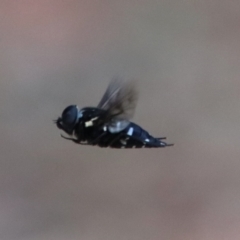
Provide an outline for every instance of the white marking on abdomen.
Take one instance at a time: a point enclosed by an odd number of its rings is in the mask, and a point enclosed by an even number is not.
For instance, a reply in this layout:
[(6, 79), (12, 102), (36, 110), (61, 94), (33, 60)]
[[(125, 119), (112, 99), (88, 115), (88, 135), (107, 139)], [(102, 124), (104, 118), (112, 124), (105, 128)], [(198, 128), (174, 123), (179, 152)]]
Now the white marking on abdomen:
[(124, 145), (128, 144), (127, 143), (127, 141), (123, 139), (121, 139), (120, 142)]
[(127, 133), (127, 135), (132, 136), (134, 130), (131, 126), (131, 129), (130, 127)]

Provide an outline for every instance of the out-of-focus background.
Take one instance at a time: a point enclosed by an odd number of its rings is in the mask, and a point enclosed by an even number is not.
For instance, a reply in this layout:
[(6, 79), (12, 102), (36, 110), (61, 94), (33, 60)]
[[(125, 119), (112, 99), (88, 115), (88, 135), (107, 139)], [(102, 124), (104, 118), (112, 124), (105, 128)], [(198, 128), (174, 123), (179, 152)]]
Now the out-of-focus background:
[[(240, 238), (240, 48), (240, 1), (200, 1), (130, 0), (116, 1), (51, 0), (35, 1), (26, 0), (22, 1), (1, 1), (0, 6), (0, 127), (1, 131), (0, 144), (0, 240), (63, 240), (67, 239), (102, 240), (157, 240), (161, 239), (176, 240), (234, 240)], [(175, 142), (175, 147), (164, 149), (117, 150), (80, 146), (60, 138), (60, 133), (53, 123), (67, 105), (96, 106), (110, 81), (115, 75), (127, 79), (137, 79), (140, 96), (134, 120), (155, 136), (168, 136), (168, 142)]]

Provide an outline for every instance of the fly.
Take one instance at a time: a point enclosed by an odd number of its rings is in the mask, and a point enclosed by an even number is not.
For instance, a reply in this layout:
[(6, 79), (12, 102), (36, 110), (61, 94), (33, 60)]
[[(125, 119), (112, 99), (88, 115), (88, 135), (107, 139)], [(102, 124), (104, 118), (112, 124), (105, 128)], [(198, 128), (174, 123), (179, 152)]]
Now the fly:
[(145, 130), (138, 125), (130, 121), (134, 114), (138, 98), (138, 95), (133, 83), (127, 83), (117, 80), (112, 80), (97, 107), (85, 107), (81, 109), (76, 105), (71, 105), (65, 108), (60, 117), (55, 122), (58, 128), (64, 131), (69, 137), (61, 135), (64, 139), (70, 140), (77, 144), (116, 148), (155, 148), (173, 146), (173, 144), (169, 144), (164, 141), (167, 138), (163, 137), (158, 138), (151, 135)]

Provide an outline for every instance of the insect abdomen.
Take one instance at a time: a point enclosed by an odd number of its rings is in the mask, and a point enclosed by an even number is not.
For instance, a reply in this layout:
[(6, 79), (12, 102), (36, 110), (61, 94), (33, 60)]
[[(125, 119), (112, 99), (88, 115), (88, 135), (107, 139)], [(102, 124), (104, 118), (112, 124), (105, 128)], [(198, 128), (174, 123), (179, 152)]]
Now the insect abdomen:
[(166, 143), (152, 136), (146, 131), (136, 124), (132, 123), (130, 123), (128, 127), (122, 131), (117, 133), (112, 133), (108, 131), (106, 133), (98, 142), (97, 145), (101, 147), (122, 148), (155, 148), (169, 146)]

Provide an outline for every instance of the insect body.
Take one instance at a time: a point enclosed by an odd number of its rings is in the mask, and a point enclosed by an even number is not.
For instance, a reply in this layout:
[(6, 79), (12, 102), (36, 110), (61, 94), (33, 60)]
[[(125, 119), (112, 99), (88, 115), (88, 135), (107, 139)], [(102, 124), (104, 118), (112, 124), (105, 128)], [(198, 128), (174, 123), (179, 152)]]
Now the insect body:
[(139, 148), (146, 147), (146, 148), (171, 146), (174, 144), (168, 144), (162, 141), (164, 138), (156, 138), (152, 136), (146, 131), (136, 124), (130, 121), (135, 109), (137, 101), (137, 94), (133, 85), (120, 82), (116, 80), (110, 83), (105, 93), (97, 107), (87, 107), (79, 109), (77, 105), (70, 105), (63, 111), (62, 116), (58, 118), (55, 122), (58, 128), (62, 130), (70, 136), (70, 137), (61, 136), (66, 139), (82, 145), (96, 145), (100, 147), (123, 148)]

